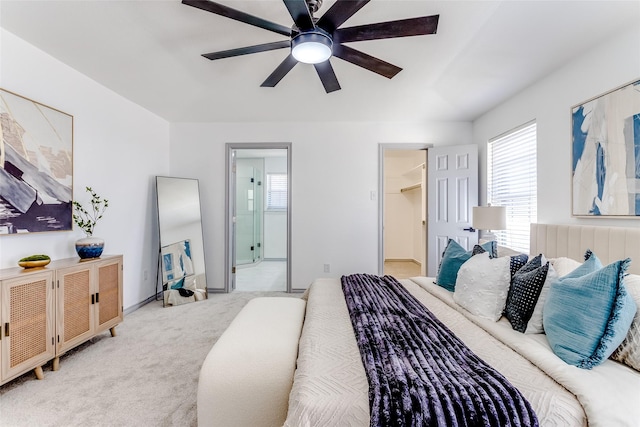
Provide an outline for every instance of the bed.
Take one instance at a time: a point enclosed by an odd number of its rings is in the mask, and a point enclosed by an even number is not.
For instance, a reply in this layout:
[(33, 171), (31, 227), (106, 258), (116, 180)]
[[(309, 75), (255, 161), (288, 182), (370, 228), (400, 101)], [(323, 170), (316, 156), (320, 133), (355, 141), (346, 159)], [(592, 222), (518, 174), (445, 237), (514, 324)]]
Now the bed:
[[(552, 353), (544, 334), (523, 334), (514, 330), (505, 318), (497, 322), (473, 315), (456, 303), (451, 292), (434, 284), (433, 278), (419, 277), (401, 281), (405, 288), (438, 317), (477, 354), (508, 378), (523, 393), (534, 409), (541, 425), (565, 425), (616, 426), (640, 424), (640, 373), (621, 363), (609, 359), (589, 371), (566, 364)], [(363, 367), (339, 279), (318, 279), (309, 289), (305, 321), (300, 339), (297, 365), (285, 426), (335, 425), (367, 426), (370, 421), (367, 376)], [(569, 257), (580, 261), (588, 247), (606, 263), (628, 256), (640, 260), (640, 229), (545, 225), (533, 224), (531, 232), (531, 253), (546, 253), (549, 258)], [(629, 271), (638, 275), (640, 267), (639, 263)]]
[[(629, 342), (628, 329), (640, 333), (640, 314), (636, 314), (640, 290), (640, 262), (635, 264), (619, 260), (627, 257), (640, 260), (640, 228), (626, 228), (531, 224), (531, 254), (544, 253), (556, 271), (557, 277), (569, 277), (571, 272), (596, 261), (617, 266), (619, 280), (624, 282), (634, 307), (630, 326), (625, 327), (625, 341), (613, 354), (622, 362), (606, 357), (584, 369), (566, 362), (554, 353), (556, 346), (551, 314), (544, 313), (545, 325), (549, 324), (548, 336), (544, 333), (524, 333), (514, 330), (511, 318), (489, 319), (486, 314), (474, 314), (456, 293), (435, 284), (436, 278), (416, 277), (400, 281), (401, 288), (426, 307), (476, 355), (506, 379), (536, 415), (535, 419), (527, 421), (521, 425), (594, 426), (640, 426), (640, 375), (638, 361), (638, 335), (635, 343)], [(282, 396), (288, 397), (285, 410), (270, 419), (291, 427), (310, 426), (342, 426), (399, 425), (403, 423), (371, 421), (373, 415), (377, 418), (370, 402), (372, 391), (368, 378), (371, 374), (361, 355), (362, 338), (348, 306), (353, 305), (353, 296), (343, 291), (342, 279), (318, 279), (310, 287), (305, 297), (306, 305), (299, 341), (294, 343), (298, 359), (290, 367), (292, 387), (280, 390)], [(242, 411), (235, 409), (223, 421), (215, 411), (201, 417), (201, 409), (216, 400), (220, 407), (235, 408), (222, 394), (212, 395), (205, 392), (214, 375), (209, 371), (206, 376), (201, 375), (198, 400), (199, 425), (244, 424), (239, 417), (251, 407), (251, 399), (260, 399), (259, 395), (252, 396), (248, 387), (241, 391), (245, 397)], [(450, 425), (442, 413), (435, 411), (440, 414), (422, 425)], [(510, 254), (488, 261), (490, 254), (483, 253), (469, 258), (490, 262), (517, 256)], [(222, 370), (226, 385), (236, 383), (227, 376), (241, 366), (227, 366)], [(636, 356), (619, 355), (622, 346), (632, 346)], [(261, 375), (253, 375), (254, 388)], [(207, 360), (204, 365), (216, 365), (217, 361)], [(552, 312), (553, 306), (544, 304), (545, 310)], [(589, 311), (589, 316), (597, 317), (597, 313)], [(257, 355), (263, 350), (254, 348)]]

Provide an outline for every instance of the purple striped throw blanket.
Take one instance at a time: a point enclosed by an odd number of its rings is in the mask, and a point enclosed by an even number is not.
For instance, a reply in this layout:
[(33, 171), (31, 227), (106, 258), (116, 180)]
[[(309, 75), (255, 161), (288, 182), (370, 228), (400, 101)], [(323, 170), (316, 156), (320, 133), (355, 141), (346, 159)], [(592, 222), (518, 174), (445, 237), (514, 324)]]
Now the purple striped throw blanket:
[(372, 426), (538, 426), (535, 413), (520, 392), (503, 376), (476, 355), (393, 277), (357, 274), (342, 277), (342, 286), (364, 366), (369, 382), (369, 396)]

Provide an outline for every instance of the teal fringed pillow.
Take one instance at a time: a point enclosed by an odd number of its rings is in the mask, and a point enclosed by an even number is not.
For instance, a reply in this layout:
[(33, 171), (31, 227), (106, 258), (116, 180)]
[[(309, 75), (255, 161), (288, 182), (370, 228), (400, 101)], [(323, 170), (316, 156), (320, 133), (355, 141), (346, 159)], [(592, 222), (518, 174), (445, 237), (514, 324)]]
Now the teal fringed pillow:
[[(436, 284), (452, 292), (454, 291), (458, 272), (463, 263), (469, 259), (472, 255), (472, 251), (467, 251), (455, 241), (453, 239), (449, 239), (447, 246), (444, 251), (436, 278)], [(497, 258), (497, 246), (495, 241), (489, 241), (480, 245), (484, 250), (488, 252), (491, 258)]]
[(543, 321), (545, 333), (554, 353), (567, 363), (585, 369), (591, 369), (604, 361), (611, 355), (624, 339), (629, 329), (637, 309), (635, 302), (625, 288), (624, 280), (630, 259), (615, 262), (604, 267), (596, 256), (588, 253), (589, 257), (580, 267), (551, 284), (543, 310)]

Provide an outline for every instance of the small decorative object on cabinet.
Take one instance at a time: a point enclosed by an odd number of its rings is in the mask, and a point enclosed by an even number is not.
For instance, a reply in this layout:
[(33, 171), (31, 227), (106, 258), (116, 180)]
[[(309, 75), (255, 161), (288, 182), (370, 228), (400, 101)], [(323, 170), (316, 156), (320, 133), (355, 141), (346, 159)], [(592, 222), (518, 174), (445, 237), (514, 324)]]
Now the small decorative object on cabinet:
[(42, 254), (38, 255), (34, 255), (23, 258), (19, 260), (18, 265), (24, 268), (34, 268), (43, 267), (49, 264), (51, 261), (49, 256)]
[(104, 240), (96, 237), (92, 237), (94, 228), (98, 220), (102, 218), (104, 212), (108, 206), (108, 200), (100, 197), (93, 191), (91, 187), (86, 187), (86, 191), (92, 196), (90, 202), (91, 206), (89, 210), (85, 209), (80, 203), (74, 200), (73, 205), (74, 209), (73, 220), (85, 233), (86, 237), (76, 241), (75, 246), (77, 253), (81, 259), (86, 259), (99, 258), (103, 251), (104, 247)]
[(123, 257), (119, 255), (111, 255), (96, 259), (83, 261), (73, 258), (52, 261), (46, 268), (34, 269), (13, 268), (0, 270), (0, 318), (1, 322), (0, 339), (0, 384), (6, 383), (33, 368), (38, 379), (43, 379), (42, 365), (53, 358), (53, 370), (59, 369), (59, 357), (70, 349), (108, 329), (115, 336), (115, 326), (123, 321), (122, 296), (122, 285)]
[(75, 243), (75, 247), (76, 251), (81, 259), (90, 259), (99, 258), (103, 252), (104, 246), (104, 240), (100, 238), (90, 236), (84, 238), (78, 239)]

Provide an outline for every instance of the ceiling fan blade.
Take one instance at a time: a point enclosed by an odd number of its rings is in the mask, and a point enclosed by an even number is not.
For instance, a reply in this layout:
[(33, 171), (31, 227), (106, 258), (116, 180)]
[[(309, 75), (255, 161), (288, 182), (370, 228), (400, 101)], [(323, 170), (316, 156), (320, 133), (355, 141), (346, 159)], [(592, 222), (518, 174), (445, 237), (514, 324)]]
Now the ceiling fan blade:
[(289, 48), (291, 44), (290, 40), (284, 40), (286, 41), (281, 41), (257, 45), (239, 48), (216, 52), (204, 54), (202, 56), (208, 59), (213, 60), (249, 54), (273, 50), (283, 48)]
[(342, 43), (360, 41), (401, 37), (434, 34), (437, 30), (439, 15), (430, 16), (393, 21), (350, 27), (336, 30), (334, 34), (334, 42)]
[(261, 85), (261, 87), (275, 87), (286, 74), (298, 63), (293, 57), (290, 53), (285, 59), (267, 78)]
[(282, 25), (268, 21), (223, 5), (206, 0), (182, 0), (183, 4), (204, 10), (225, 17), (252, 25), (287, 36), (291, 36), (291, 29)]
[(339, 58), (388, 78), (391, 79), (403, 69), (401, 68), (389, 63), (359, 51), (344, 45), (333, 45), (333, 55)]
[(371, 0), (337, 0), (331, 7), (317, 22), (318, 26), (331, 34), (341, 25), (349, 19), (353, 15)]
[(314, 65), (327, 94), (341, 89), (334, 71), (331, 64), (329, 60), (321, 63), (315, 64)]
[(309, 11), (307, 4), (305, 0), (283, 0), (287, 8), (297, 27), (302, 31), (306, 31), (311, 30), (315, 28), (312, 17)]

